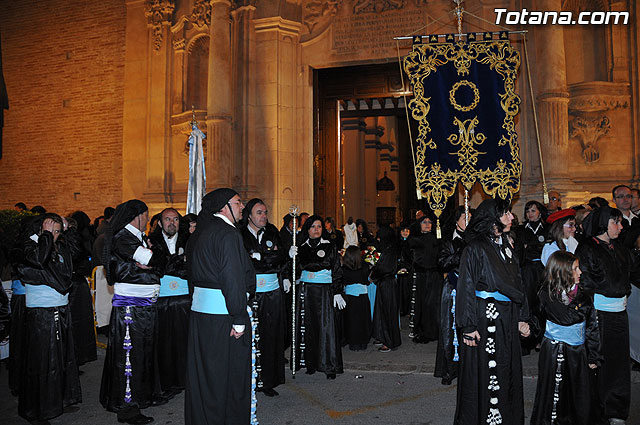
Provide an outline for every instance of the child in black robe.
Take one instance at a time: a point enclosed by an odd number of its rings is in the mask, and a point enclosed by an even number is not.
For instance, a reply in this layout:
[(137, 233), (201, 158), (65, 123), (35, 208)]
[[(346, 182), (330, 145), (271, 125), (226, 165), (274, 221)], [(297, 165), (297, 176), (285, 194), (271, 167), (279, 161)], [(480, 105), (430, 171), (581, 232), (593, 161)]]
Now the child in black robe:
[(557, 251), (551, 255), (545, 270), (543, 284), (539, 294), (539, 303), (540, 317), (546, 321), (546, 329), (542, 340), (539, 361), (539, 374), (531, 424), (585, 424), (589, 421), (590, 407), (589, 369), (595, 369), (601, 362), (599, 351), (600, 340), (596, 312), (589, 296), (579, 286), (581, 272), (577, 257), (566, 251)]

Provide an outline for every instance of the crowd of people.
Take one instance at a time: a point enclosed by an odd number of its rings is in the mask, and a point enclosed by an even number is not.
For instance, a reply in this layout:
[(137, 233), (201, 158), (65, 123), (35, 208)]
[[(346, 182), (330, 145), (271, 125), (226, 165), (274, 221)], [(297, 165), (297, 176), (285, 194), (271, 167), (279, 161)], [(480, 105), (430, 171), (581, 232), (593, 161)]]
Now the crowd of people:
[(0, 308), (0, 330), (10, 333), (9, 387), (18, 398), (19, 415), (34, 423), (42, 423), (71, 410), (82, 401), (79, 366), (97, 359), (92, 300), (87, 280), (97, 266), (114, 289), (109, 325), (103, 330), (108, 340), (100, 390), (100, 403), (122, 423), (143, 424), (154, 421), (141, 410), (166, 403), (185, 389), (186, 424), (256, 424), (256, 392), (274, 398), (285, 381), (286, 353), (290, 347), (289, 368), (309, 374), (321, 372), (331, 381), (343, 372), (342, 350), (363, 351), (373, 344), (382, 355), (402, 347), (400, 316), (407, 316), (411, 343), (437, 343), (434, 375), (446, 386), (458, 379), (455, 424), (524, 424), (522, 356), (539, 350), (539, 371), (531, 424), (624, 424), (630, 408), (630, 329), (626, 308), (632, 285), (640, 285), (640, 227), (638, 191), (621, 184), (612, 190), (613, 208), (604, 198), (592, 198), (588, 204), (563, 209), (560, 193), (550, 191), (550, 203), (526, 202), (523, 223), (519, 224), (507, 201), (486, 199), (473, 211), (458, 206), (444, 227), (442, 239), (435, 236), (436, 218), (430, 211), (418, 211), (415, 220), (397, 227), (379, 226), (374, 237), (364, 220), (350, 218), (340, 230), (333, 218), (314, 214), (284, 215), (280, 229), (270, 222), (266, 203), (256, 197), (245, 203), (232, 188), (215, 189), (203, 198), (201, 213), (182, 216), (171, 207), (150, 218), (147, 204), (135, 199), (106, 210), (93, 224), (81, 210), (65, 217), (39, 209), (23, 219), (19, 236), (9, 254), (13, 282), (9, 321), (3, 320), (9, 310)]

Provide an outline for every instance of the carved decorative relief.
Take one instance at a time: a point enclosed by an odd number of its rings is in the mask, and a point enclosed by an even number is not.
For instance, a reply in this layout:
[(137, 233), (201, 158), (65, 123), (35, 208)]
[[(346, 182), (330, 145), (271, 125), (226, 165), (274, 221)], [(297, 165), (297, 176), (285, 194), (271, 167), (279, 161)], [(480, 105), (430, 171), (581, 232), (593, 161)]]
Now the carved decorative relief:
[(321, 28), (324, 29), (330, 22), (331, 18), (335, 17), (339, 10), (342, 2), (339, 0), (310, 0), (305, 3), (303, 14), (303, 23), (308, 29), (310, 33)]
[(353, 14), (370, 13), (379, 13), (384, 12), (389, 10), (400, 9), (404, 8), (405, 0), (357, 0), (353, 8)]
[(186, 39), (182, 38), (173, 41), (173, 49), (178, 51), (180, 50), (184, 50), (185, 48), (185, 40)]
[(211, 21), (211, 6), (209, 0), (195, 0), (191, 14), (189, 17), (189, 21), (199, 28), (210, 25)]
[(152, 29), (152, 38), (155, 50), (159, 50), (162, 44), (163, 38), (162, 31), (162, 27), (164, 23), (170, 22), (171, 17), (175, 8), (174, 0), (145, 0), (145, 15), (148, 20), (148, 24)]
[(599, 160), (600, 154), (598, 144), (600, 139), (610, 131), (610, 119), (606, 116), (602, 116), (595, 118), (590, 118), (579, 116), (575, 116), (570, 122), (570, 137), (576, 139), (580, 142), (582, 149), (582, 157), (586, 164), (590, 164)]

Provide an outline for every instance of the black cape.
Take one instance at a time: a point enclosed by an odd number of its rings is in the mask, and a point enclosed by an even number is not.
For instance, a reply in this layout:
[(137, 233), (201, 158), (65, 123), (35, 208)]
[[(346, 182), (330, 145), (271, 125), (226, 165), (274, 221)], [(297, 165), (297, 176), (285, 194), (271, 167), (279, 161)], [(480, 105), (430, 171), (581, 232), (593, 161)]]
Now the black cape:
[[(247, 292), (252, 296), (255, 292), (255, 271), (245, 250), (240, 231), (206, 209), (199, 214), (197, 227), (187, 243), (187, 267), (190, 287), (220, 289), (225, 298), (228, 315), (213, 315), (191, 311), (188, 338), (185, 409), (185, 424), (248, 424), (250, 419), (251, 393), (251, 326), (247, 310)], [(229, 335), (233, 325), (245, 325), (244, 334), (238, 339)]]

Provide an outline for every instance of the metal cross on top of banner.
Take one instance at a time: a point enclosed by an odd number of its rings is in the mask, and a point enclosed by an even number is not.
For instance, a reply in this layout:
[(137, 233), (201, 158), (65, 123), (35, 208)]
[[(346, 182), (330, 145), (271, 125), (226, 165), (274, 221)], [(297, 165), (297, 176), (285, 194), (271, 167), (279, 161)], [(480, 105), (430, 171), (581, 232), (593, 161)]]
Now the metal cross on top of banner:
[(403, 68), (412, 83), (414, 97), (408, 104), (411, 115), (418, 124), (418, 134), (413, 145), (415, 157), (415, 173), (418, 192), (425, 198), (437, 217), (441, 215), (449, 197), (453, 195), (459, 181), (467, 191), (478, 181), (488, 195), (509, 200), (520, 188), (521, 163), (514, 120), (519, 111), (520, 98), (515, 91), (515, 84), (521, 57), (508, 41), (508, 32), (499, 32), (496, 40), (493, 33), (447, 34), (442, 41), (440, 36), (427, 36), (427, 43), (422, 43), (422, 38), (414, 37), (412, 49), (404, 59)]

